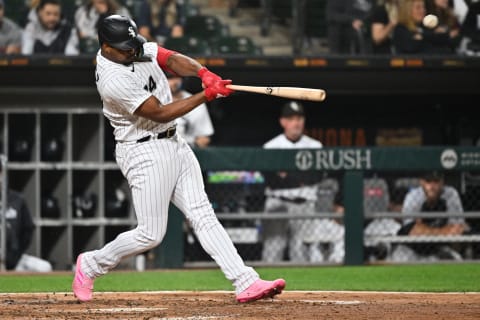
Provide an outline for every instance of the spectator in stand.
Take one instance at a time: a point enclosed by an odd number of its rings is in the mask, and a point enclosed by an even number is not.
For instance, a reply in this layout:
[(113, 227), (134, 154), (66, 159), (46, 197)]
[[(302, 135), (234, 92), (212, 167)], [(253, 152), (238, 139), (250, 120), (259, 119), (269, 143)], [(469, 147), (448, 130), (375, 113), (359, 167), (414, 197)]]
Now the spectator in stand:
[(364, 38), (365, 24), (365, 20), (367, 19), (372, 7), (372, 2), (369, 0), (329, 0), (326, 5), (327, 35), (329, 48), (331, 53), (346, 54), (351, 54), (362, 53), (365, 48)]
[(416, 54), (437, 55), (454, 54), (457, 43), (455, 33), (438, 32), (434, 29), (430, 29), (423, 26), (422, 21), (426, 14), (425, 4), (424, 0), (405, 0), (400, 2), (399, 10), (398, 23), (394, 30), (392, 41), (395, 53), (398, 54)]
[(57, 54), (76, 55), (79, 53), (78, 46), (78, 37), (76, 31), (68, 21), (62, 18), (62, 8), (59, 0), (41, 0), (36, 9), (37, 18), (28, 22), (23, 34), (22, 43), (22, 54), (28, 55), (33, 54)]
[(368, 30), (370, 23), (370, 17), (375, 0), (353, 0), (353, 13), (354, 19), (352, 23), (353, 33), (352, 46), (353, 53), (358, 54), (363, 54), (371, 52), (370, 30)]
[[(239, 0), (227, 0), (228, 4), (229, 14), (230, 17), (235, 17), (237, 13), (238, 3), (239, 5)], [(265, 0), (261, 0), (263, 1)]]
[(470, 55), (480, 55), (480, 0), (468, 0), (468, 9), (467, 14), (463, 23), (461, 27), (462, 33), (465, 38), (464, 48), (462, 50), (465, 54)]
[(112, 14), (116, 14), (131, 17), (130, 13), (127, 8), (118, 4), (117, 0), (90, 0), (77, 9), (74, 16), (74, 22), (77, 30), (80, 43), (80, 48), (82, 52), (96, 52), (99, 48), (97, 36), (97, 30), (98, 22), (102, 19)]
[(348, 0), (328, 0), (326, 8), (327, 30), (327, 36), (329, 51), (336, 54), (349, 54), (350, 52), (351, 39), (353, 15), (351, 11), (351, 6), (347, 5), (352, 1)]
[(456, 17), (460, 24), (462, 24), (465, 19), (466, 15), (468, 11), (468, 3), (472, 1), (469, 0), (450, 0), (449, 3), (450, 3), (454, 13)]
[(452, 7), (449, 6), (449, 0), (426, 0), (427, 14), (432, 14), (438, 17), (438, 24), (434, 31), (435, 33), (448, 35), (450, 39), (453, 50), (457, 48), (459, 44), (461, 39), (460, 32), (460, 23), (454, 12)]
[(377, 54), (392, 54), (392, 47), (391, 38), (395, 27), (398, 21), (398, 4), (400, 0), (380, 0), (378, 4), (373, 8), (371, 16), (371, 26), (372, 49), (372, 53)]
[(40, 2), (40, 0), (28, 0), (30, 1), (25, 1), (24, 9), (22, 11), (23, 19), (19, 23), (23, 26), (25, 27), (30, 21), (37, 21), (38, 17), (36, 12), (36, 8), (37, 8)]
[(171, 37), (182, 37), (184, 32), (183, 28), (185, 20), (183, 5), (175, 0), (143, 0), (140, 10), (138, 21), (139, 33), (148, 40), (163, 44), (166, 38)]
[(22, 29), (14, 22), (10, 19), (4, 16), (4, 12), (5, 6), (4, 0), (0, 0), (0, 55), (7, 54), (19, 54), (21, 50), (21, 45)]
[[(403, 203), (402, 213), (409, 214), (432, 212), (432, 218), (407, 218), (403, 219), (403, 225), (398, 234), (400, 235), (419, 236), (445, 236), (460, 235), (468, 231), (468, 226), (462, 216), (463, 208), (460, 197), (456, 189), (451, 186), (445, 185), (443, 175), (436, 171), (425, 174), (420, 180), (420, 186), (408, 192)], [(427, 243), (413, 243), (411, 244), (399, 244), (394, 250), (392, 254), (392, 260), (399, 262), (424, 261), (433, 261), (446, 259), (453, 260), (462, 260), (460, 253), (455, 250), (450, 244), (441, 243), (437, 244)], [(447, 212), (452, 215), (448, 218), (438, 218), (434, 215), (439, 212)]]

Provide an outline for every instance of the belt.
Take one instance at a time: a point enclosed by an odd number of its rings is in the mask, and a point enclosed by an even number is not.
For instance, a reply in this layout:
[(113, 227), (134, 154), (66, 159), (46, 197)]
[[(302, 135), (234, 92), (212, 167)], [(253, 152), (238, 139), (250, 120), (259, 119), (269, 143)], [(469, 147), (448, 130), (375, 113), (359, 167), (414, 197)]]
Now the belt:
[(137, 140), (136, 142), (139, 143), (146, 142), (153, 139), (157, 139), (170, 138), (174, 136), (176, 132), (176, 127), (170, 127), (165, 131), (155, 134), (147, 136), (144, 137)]

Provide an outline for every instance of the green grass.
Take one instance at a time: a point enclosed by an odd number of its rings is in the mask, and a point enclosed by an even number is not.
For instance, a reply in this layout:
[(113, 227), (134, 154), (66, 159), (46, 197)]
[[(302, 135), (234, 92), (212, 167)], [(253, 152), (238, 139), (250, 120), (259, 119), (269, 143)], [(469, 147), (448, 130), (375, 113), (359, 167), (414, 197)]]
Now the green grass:
[[(348, 267), (257, 268), (258, 273), (265, 279), (284, 277), (287, 281), (287, 290), (330, 290), (403, 291), (444, 292), (480, 292), (480, 264), (438, 264), (432, 265), (374, 266)], [(96, 280), (95, 285), (95, 291), (146, 291), (169, 290), (234, 290), (230, 283), (226, 280), (218, 268), (206, 270), (162, 270), (142, 272), (126, 272), (114, 271)], [(0, 275), (0, 292), (69, 292), (73, 274), (56, 274), (22, 275), (9, 273)]]

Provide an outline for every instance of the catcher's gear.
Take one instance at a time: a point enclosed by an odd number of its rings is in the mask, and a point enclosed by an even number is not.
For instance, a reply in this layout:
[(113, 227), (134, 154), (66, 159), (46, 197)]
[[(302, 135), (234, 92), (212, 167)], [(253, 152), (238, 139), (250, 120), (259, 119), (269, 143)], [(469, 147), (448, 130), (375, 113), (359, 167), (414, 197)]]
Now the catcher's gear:
[(103, 43), (105, 43), (119, 50), (129, 50), (134, 49), (136, 57), (139, 58), (143, 56), (143, 44), (147, 41), (144, 37), (138, 34), (138, 29), (136, 23), (128, 17), (119, 15), (110, 15), (101, 21), (98, 28), (98, 38), (101, 47)]

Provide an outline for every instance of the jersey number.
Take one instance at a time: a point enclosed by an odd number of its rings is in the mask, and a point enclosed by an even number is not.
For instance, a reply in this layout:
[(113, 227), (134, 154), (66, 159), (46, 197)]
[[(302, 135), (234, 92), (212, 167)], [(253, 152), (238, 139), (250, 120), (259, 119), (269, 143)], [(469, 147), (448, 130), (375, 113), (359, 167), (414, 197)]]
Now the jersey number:
[(149, 79), (149, 84), (144, 86), (144, 90), (151, 92), (152, 92), (156, 89), (157, 85), (156, 87), (156, 82), (154, 80), (152, 76), (150, 76)]

